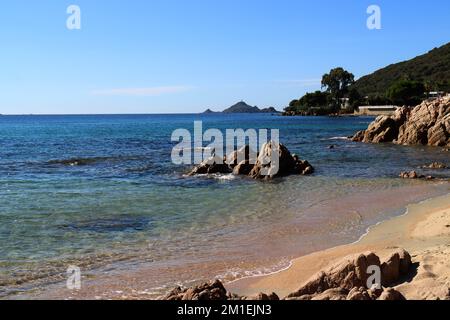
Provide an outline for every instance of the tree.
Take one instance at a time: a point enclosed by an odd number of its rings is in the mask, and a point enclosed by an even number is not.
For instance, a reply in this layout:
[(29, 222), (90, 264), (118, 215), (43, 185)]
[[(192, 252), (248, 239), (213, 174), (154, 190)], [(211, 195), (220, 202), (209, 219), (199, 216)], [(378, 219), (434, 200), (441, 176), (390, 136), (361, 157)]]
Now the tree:
[(312, 93), (307, 93), (301, 98), (297, 100), (292, 100), (289, 105), (285, 110), (287, 112), (293, 112), (297, 114), (310, 115), (325, 115), (333, 112), (332, 111), (329, 106), (330, 104), (330, 93), (320, 91), (316, 91)]
[(386, 95), (394, 104), (403, 105), (413, 106), (419, 104), (423, 99), (426, 88), (422, 82), (406, 80), (399, 80), (392, 85), (387, 91)]
[(352, 110), (356, 110), (359, 106), (363, 104), (363, 100), (360, 94), (357, 89), (353, 88), (351, 88), (348, 93), (349, 103), (352, 109)]
[(333, 105), (335, 110), (340, 110), (340, 101), (345, 95), (348, 91), (349, 86), (355, 83), (354, 76), (353, 74), (347, 71), (340, 67), (333, 69), (327, 74), (323, 75), (321, 85), (322, 83), (322, 88), (326, 88), (326, 92), (330, 93), (333, 99)]
[(302, 97), (299, 101), (299, 105), (308, 108), (317, 108), (326, 107), (328, 103), (328, 100), (329, 94), (325, 92), (320, 91), (316, 91), (313, 93), (308, 93)]

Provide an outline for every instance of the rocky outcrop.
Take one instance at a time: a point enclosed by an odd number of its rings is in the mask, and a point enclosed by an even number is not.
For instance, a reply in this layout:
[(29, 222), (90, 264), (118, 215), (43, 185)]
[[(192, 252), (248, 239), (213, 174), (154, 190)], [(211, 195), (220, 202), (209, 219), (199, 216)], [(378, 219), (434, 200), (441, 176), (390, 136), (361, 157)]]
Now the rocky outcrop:
[(420, 167), (423, 169), (445, 169), (449, 168), (443, 163), (439, 162), (433, 162), (433, 163)]
[(419, 175), (416, 171), (412, 171), (408, 172), (401, 172), (399, 176), (400, 178), (405, 179), (420, 179), (428, 180), (432, 180), (436, 179), (432, 176)]
[(407, 179), (418, 179), (419, 177), (419, 176), (416, 171), (411, 171), (409, 172), (401, 172), (399, 176), (400, 178)]
[(244, 297), (238, 297), (238, 300), (242, 300), (259, 301), (276, 301), (280, 300), (277, 294), (273, 293), (272, 293), (269, 295), (268, 295), (264, 293), (260, 293), (254, 296)]
[(367, 272), (368, 267), (372, 265), (381, 267), (380, 258), (373, 253), (369, 253), (367, 254), (362, 254), (355, 258), (341, 262), (320, 273), (313, 277), (310, 281), (297, 291), (289, 295), (288, 298), (307, 296), (313, 297), (323, 293), (330, 289), (336, 289), (338, 288), (346, 290), (347, 294), (355, 287), (365, 287), (369, 275)]
[(409, 253), (402, 249), (401, 249), (394, 252), (386, 261), (382, 263), (381, 268), (381, 277), (382, 285), (386, 287), (395, 283), (404, 275), (408, 274), (409, 271), (412, 265), (411, 257)]
[(396, 290), (392, 288), (387, 288), (385, 291), (384, 290), (378, 299), (378, 300), (395, 301), (403, 301), (407, 299), (401, 294), (401, 293)]
[(369, 125), (368, 129), (357, 133), (353, 136), (352, 140), (357, 142), (374, 143), (392, 142), (404, 145), (415, 145), (420, 144), (425, 145), (446, 147), (450, 147), (450, 97), (446, 97), (442, 99), (431, 101), (426, 101), (412, 109), (405, 107), (400, 108), (395, 112), (393, 116), (381, 116)]
[(274, 141), (270, 141), (262, 146), (259, 153), (253, 152), (248, 145), (243, 147), (224, 158), (217, 157), (213, 157), (205, 161), (199, 165), (193, 168), (189, 175), (191, 176), (200, 174), (231, 173), (235, 175), (245, 175), (257, 179), (270, 179), (290, 175), (308, 175), (314, 173), (314, 169), (306, 160), (302, 160), (296, 155), (292, 155), (287, 148), (283, 145)]
[(210, 282), (206, 283), (190, 288), (184, 288), (178, 287), (174, 289), (163, 298), (163, 300), (176, 301), (188, 300), (209, 301), (243, 300), (258, 301), (273, 301), (280, 300), (278, 296), (274, 293), (269, 294), (261, 293), (254, 296), (241, 296), (227, 292), (223, 285), (221, 281), (215, 280), (214, 282)]
[[(411, 268), (412, 264), (410, 255), (401, 248), (393, 253), (385, 262), (381, 263), (379, 257), (373, 253), (363, 254), (343, 261), (316, 275), (301, 288), (287, 297), (288, 300), (378, 300), (401, 299), (402, 295), (393, 289), (386, 292), (382, 287), (388, 287), (396, 283), (404, 276), (408, 274)], [(381, 282), (382, 288), (367, 288), (367, 281), (371, 274), (367, 272), (369, 266), (379, 267), (381, 272)]]
[[(411, 255), (403, 249), (396, 249), (383, 263), (375, 253), (368, 253), (350, 257), (313, 276), (308, 282), (295, 292), (287, 296), (284, 300), (406, 300), (402, 294), (391, 287), (398, 284), (404, 277), (410, 274), (412, 267)], [(262, 293), (252, 296), (241, 296), (227, 292), (221, 281), (217, 280), (189, 288), (177, 287), (165, 296), (162, 300), (231, 300), (272, 301), (281, 299), (274, 293), (268, 294)], [(369, 279), (374, 273), (368, 268), (379, 267), (381, 284), (367, 288)]]
[(218, 280), (215, 281), (208, 283), (203, 284), (195, 287), (184, 289), (178, 287), (173, 290), (167, 295), (162, 300), (227, 300), (228, 298), (227, 292), (222, 283)]
[[(250, 177), (257, 179), (263, 179), (289, 175), (293, 174), (308, 175), (313, 173), (314, 169), (307, 161), (299, 159), (297, 155), (292, 155), (284, 145), (271, 141), (263, 145), (259, 154), (255, 165), (249, 174)], [(272, 161), (275, 158), (279, 159), (277, 164)]]
[(224, 164), (224, 159), (217, 157), (211, 157), (203, 162), (199, 165), (193, 168), (189, 175), (194, 176), (192, 175), (206, 174), (227, 173), (231, 173), (232, 171), (230, 167), (225, 163)]

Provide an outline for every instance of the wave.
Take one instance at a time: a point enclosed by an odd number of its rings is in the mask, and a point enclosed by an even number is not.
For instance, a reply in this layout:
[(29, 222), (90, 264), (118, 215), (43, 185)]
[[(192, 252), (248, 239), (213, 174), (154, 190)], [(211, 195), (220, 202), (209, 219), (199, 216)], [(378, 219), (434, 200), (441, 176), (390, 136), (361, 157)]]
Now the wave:
[(325, 140), (349, 140), (349, 137), (343, 136), (335, 136), (337, 137), (332, 137)]
[(97, 157), (77, 158), (59, 159), (47, 161), (46, 164), (51, 165), (55, 165), (76, 166), (85, 166), (103, 162), (117, 162), (121, 161), (140, 160), (144, 158), (140, 156), (114, 156), (112, 157)]

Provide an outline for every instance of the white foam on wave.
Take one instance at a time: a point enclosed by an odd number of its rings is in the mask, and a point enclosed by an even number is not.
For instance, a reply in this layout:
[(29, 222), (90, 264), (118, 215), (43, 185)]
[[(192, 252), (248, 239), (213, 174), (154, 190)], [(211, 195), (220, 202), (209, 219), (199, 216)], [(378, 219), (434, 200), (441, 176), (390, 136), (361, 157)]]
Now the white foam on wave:
[(349, 138), (345, 136), (335, 136), (337, 137), (333, 137), (326, 139), (329, 140), (349, 140)]
[(216, 179), (219, 180), (223, 180), (228, 181), (236, 179), (236, 176), (232, 174), (213, 174), (215, 175), (211, 175)]

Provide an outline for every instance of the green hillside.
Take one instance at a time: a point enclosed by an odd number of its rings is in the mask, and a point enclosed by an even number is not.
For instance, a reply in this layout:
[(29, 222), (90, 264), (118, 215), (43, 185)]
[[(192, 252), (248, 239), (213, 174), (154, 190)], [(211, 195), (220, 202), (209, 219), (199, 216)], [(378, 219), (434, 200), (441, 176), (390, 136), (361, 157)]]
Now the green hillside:
[(436, 48), (425, 54), (410, 60), (390, 65), (371, 74), (361, 78), (351, 87), (356, 89), (361, 95), (366, 96), (368, 95), (373, 96), (384, 96), (389, 88), (398, 80), (407, 79), (424, 83), (427, 89), (431, 91), (437, 90), (450, 91), (450, 43), (438, 48)]

